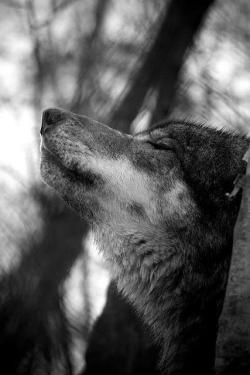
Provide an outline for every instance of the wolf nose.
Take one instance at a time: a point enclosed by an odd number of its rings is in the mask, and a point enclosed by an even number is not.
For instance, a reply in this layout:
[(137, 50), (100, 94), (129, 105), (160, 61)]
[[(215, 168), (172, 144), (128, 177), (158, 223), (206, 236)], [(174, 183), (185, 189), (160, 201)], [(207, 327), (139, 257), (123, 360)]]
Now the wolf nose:
[(42, 135), (53, 125), (54, 125), (65, 118), (65, 114), (64, 111), (61, 110), (56, 108), (51, 108), (44, 111), (42, 117), (42, 125), (40, 130), (40, 134)]

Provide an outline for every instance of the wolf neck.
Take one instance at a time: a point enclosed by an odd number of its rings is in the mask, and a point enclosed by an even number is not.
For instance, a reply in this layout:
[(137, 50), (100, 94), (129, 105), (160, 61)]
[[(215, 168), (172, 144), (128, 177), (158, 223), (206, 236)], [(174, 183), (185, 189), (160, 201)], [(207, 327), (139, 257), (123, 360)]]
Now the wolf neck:
[[(192, 371), (192, 374), (210, 374), (213, 367), (214, 352), (217, 329), (217, 320), (220, 313), (227, 280), (225, 276), (228, 270), (231, 251), (231, 242), (218, 238), (218, 234), (207, 231), (207, 241), (198, 231), (192, 232), (186, 228), (182, 233), (170, 235), (162, 230), (141, 233), (137, 231), (122, 235), (118, 235), (105, 227), (105, 231), (100, 231), (96, 238), (110, 266), (119, 288), (134, 305), (146, 323), (150, 326), (155, 337), (162, 347), (162, 363), (168, 375), (182, 374), (186, 371)], [(220, 243), (220, 249), (216, 244)]]

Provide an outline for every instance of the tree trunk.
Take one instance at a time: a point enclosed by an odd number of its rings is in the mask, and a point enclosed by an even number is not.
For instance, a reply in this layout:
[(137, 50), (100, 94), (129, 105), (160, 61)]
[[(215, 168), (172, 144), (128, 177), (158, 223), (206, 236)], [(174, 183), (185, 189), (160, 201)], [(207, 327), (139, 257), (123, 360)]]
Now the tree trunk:
[(123, 99), (114, 110), (110, 122), (111, 126), (125, 132), (129, 132), (131, 123), (139, 112), (147, 93), (150, 88), (157, 88), (159, 92), (157, 105), (154, 117), (156, 119), (164, 117), (172, 106), (179, 72), (182, 66), (186, 52), (192, 43), (208, 9), (215, 0), (195, 0), (191, 1), (181, 0), (172, 0), (169, 5), (165, 16), (156, 38), (149, 51), (142, 65), (136, 74), (131, 78), (132, 82), (129, 90), (125, 95)]
[(217, 353), (216, 366), (218, 375), (234, 375), (236, 374), (245, 375), (250, 373), (250, 164), (248, 161), (247, 173), (246, 173), (241, 206), (235, 228), (233, 252), (226, 295), (223, 312), (220, 321), (219, 333), (217, 343)]

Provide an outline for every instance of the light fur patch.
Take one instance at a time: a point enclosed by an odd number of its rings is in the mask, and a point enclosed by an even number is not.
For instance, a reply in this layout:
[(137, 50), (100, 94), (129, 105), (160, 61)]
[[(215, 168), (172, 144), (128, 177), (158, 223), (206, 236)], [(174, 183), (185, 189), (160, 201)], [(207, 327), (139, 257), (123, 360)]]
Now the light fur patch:
[[(95, 173), (99, 174), (109, 183), (109, 187), (115, 194), (118, 200), (126, 204), (130, 204), (134, 202), (142, 206), (151, 222), (156, 223), (161, 219), (160, 211), (162, 212), (164, 217), (177, 213), (181, 215), (185, 215), (190, 207), (190, 200), (186, 185), (180, 181), (176, 181), (170, 190), (166, 191), (160, 200), (156, 185), (154, 185), (153, 179), (145, 173), (136, 169), (130, 161), (124, 157), (117, 159), (110, 159), (103, 157), (88, 158), (88, 167)], [(102, 204), (108, 203), (109, 212), (111, 209), (113, 217), (122, 218), (122, 215), (119, 214), (119, 208), (115, 202), (102, 202)]]
[(148, 175), (136, 169), (129, 160), (124, 158), (116, 159), (108, 159), (103, 157), (101, 158), (92, 158), (89, 166), (93, 172), (101, 175), (110, 185), (113, 192), (117, 194), (119, 200), (126, 203), (130, 204), (133, 202), (143, 206), (150, 219), (154, 221), (158, 215), (156, 211), (157, 210), (155, 198), (154, 188)]
[(178, 180), (177, 179), (173, 187), (167, 192), (164, 195), (165, 203), (166, 201), (167, 214), (171, 215), (177, 212), (181, 215), (185, 215), (191, 207), (191, 201), (186, 185), (182, 182)]

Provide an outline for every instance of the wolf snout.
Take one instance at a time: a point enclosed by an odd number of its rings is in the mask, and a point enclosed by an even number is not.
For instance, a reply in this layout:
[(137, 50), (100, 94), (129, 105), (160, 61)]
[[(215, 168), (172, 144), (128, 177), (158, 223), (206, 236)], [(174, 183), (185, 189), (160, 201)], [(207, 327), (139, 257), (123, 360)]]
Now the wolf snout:
[(66, 119), (66, 112), (60, 109), (54, 108), (49, 108), (44, 111), (42, 117), (42, 123), (40, 131), (41, 135), (45, 135), (44, 134), (51, 126), (55, 125), (59, 122), (64, 121), (62, 120)]

